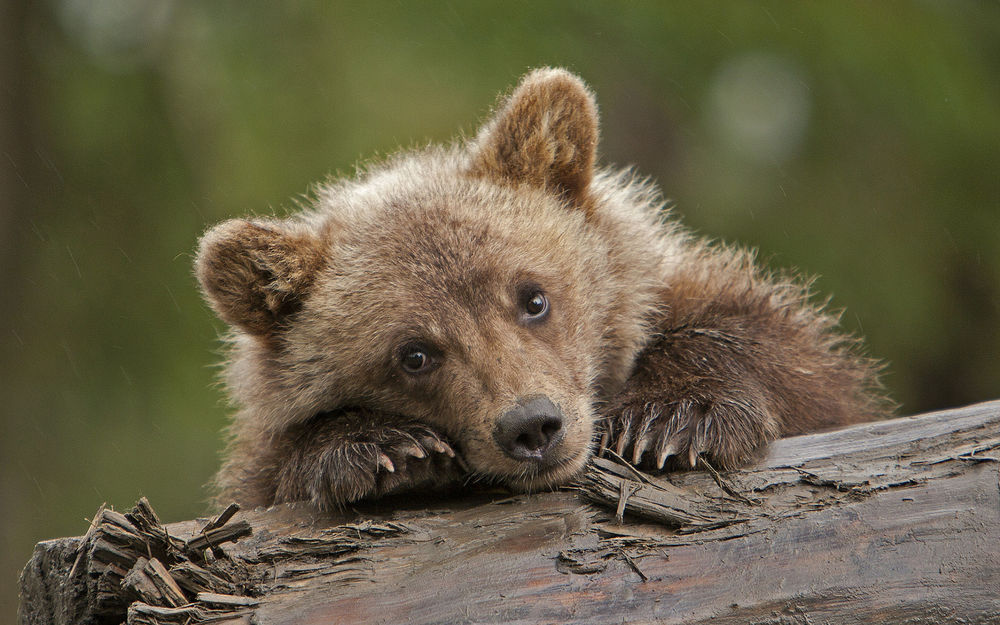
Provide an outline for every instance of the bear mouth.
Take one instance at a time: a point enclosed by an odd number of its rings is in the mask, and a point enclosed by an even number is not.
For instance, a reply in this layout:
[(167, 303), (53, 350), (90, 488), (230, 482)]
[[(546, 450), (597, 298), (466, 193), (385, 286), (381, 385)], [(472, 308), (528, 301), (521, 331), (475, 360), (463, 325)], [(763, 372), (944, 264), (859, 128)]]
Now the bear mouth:
[(587, 447), (574, 454), (565, 455), (545, 463), (524, 462), (517, 472), (493, 476), (498, 480), (516, 492), (535, 492), (551, 490), (569, 483), (581, 474), (585, 468), (591, 456), (591, 449)]

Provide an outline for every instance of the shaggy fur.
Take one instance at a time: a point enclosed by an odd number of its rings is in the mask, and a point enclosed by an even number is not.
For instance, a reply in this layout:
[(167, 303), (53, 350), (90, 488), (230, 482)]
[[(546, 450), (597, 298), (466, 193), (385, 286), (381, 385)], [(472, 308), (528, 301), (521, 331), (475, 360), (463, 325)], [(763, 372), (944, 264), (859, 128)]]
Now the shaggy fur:
[(201, 240), (195, 271), (208, 301), (233, 330), (226, 382), (238, 410), (218, 483), (221, 498), (256, 505), (306, 499), (323, 508), (400, 491), (435, 488), (471, 479), (487, 479), (521, 490), (549, 488), (575, 477), (602, 442), (647, 468), (692, 467), (700, 454), (721, 467), (736, 467), (774, 437), (881, 416), (887, 405), (878, 391), (875, 364), (857, 355), (854, 341), (835, 331), (836, 319), (811, 302), (802, 284), (757, 270), (750, 253), (693, 239), (666, 215), (656, 190), (627, 171), (595, 168), (598, 123), (594, 97), (578, 78), (560, 69), (542, 69), (528, 74), (473, 141), (401, 154), (356, 178), (323, 185), (312, 207), (285, 220), (232, 220), (214, 227)]

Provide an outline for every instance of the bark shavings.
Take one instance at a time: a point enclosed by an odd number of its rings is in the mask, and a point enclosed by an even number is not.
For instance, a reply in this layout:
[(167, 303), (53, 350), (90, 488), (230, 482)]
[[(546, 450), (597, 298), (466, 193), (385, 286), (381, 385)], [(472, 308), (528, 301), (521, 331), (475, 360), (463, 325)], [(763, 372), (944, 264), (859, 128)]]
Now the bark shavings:
[(95, 516), (90, 529), (78, 545), (74, 565), (69, 577), (86, 588), (92, 598), (79, 618), (81, 622), (120, 623), (124, 620), (129, 625), (152, 625), (156, 623), (206, 623), (240, 618), (249, 613), (239, 601), (226, 606), (198, 599), (201, 593), (226, 593), (239, 599), (259, 593), (245, 567), (227, 560), (204, 555), (204, 549), (217, 549), (221, 543), (236, 540), (252, 533), (247, 522), (228, 523), (235, 510), (209, 530), (187, 541), (170, 534), (161, 522), (147, 500), (143, 497), (130, 512), (123, 514), (102, 506)]
[(583, 497), (595, 503), (614, 508), (619, 522), (625, 512), (687, 532), (705, 531), (745, 522), (753, 518), (752, 506), (734, 498), (710, 498), (693, 491), (680, 488), (665, 480), (646, 475), (641, 483), (634, 479), (635, 468), (606, 458), (594, 458), (591, 467), (581, 480), (579, 487)]
[(339, 581), (358, 581), (370, 570), (369, 559), (358, 553), (382, 539), (410, 532), (403, 523), (367, 521), (298, 534), (267, 536), (248, 544), (241, 544), (232, 557), (222, 547), (253, 535), (252, 527), (247, 520), (233, 520), (240, 508), (235, 503), (186, 539), (170, 533), (159, 519), (145, 497), (125, 514), (100, 506), (85, 536), (76, 543), (69, 578), (85, 599), (72, 604), (80, 608), (65, 616), (67, 622), (139, 625), (218, 623), (248, 623), (262, 595), (281, 590), (294, 590), (316, 577)]

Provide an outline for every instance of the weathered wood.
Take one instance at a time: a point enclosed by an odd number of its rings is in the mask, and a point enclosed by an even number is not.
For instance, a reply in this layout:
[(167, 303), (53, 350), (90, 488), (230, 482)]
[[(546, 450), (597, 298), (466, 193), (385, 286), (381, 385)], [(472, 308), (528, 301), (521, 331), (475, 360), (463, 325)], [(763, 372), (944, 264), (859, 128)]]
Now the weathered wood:
[[(215, 523), (192, 521), (161, 527), (145, 501), (127, 515), (104, 509), (85, 538), (41, 542), (23, 574), (21, 623), (143, 623), (253, 622), (263, 625), (346, 622), (427, 623), (830, 623), (903, 622), (912, 623), (1000, 623), (1000, 401), (960, 409), (776, 441), (756, 467), (720, 475), (708, 470), (652, 478), (609, 458), (597, 460), (575, 490), (498, 499), (490, 493), (472, 493), (459, 499), (414, 502), (401, 500), (367, 505), (347, 513), (318, 517), (301, 504), (229, 515)], [(193, 539), (223, 530), (220, 536), (240, 536), (244, 526), (253, 532), (214, 555), (215, 540)], [(154, 583), (123, 591), (120, 584), (138, 567)], [(165, 596), (163, 581), (169, 578), (187, 603)], [(152, 558), (164, 566), (150, 576)]]
[(189, 552), (202, 550), (209, 548), (216, 552), (221, 544), (238, 540), (243, 537), (250, 535), (252, 531), (248, 523), (244, 521), (240, 522), (204, 530), (186, 542), (184, 549)]

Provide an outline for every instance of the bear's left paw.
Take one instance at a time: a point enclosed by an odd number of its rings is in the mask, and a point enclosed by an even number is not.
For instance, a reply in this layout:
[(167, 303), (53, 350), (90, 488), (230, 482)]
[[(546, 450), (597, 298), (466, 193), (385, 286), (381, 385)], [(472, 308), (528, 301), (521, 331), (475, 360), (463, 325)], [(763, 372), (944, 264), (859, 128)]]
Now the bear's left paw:
[(446, 487), (459, 481), (468, 472), (465, 463), (443, 436), (426, 425), (362, 409), (348, 409), (338, 413), (321, 415), (289, 432), (289, 438), (279, 460), (275, 483), (275, 502), (309, 500), (322, 509), (336, 509), (347, 503), (410, 491), (430, 491)]
[(613, 406), (606, 413), (599, 454), (607, 447), (634, 464), (650, 470), (662, 470), (666, 467), (694, 468), (700, 455), (718, 468), (734, 468), (749, 461), (758, 449), (778, 436), (779, 430), (776, 422), (761, 405), (738, 395), (727, 397), (703, 397), (661, 401), (629, 401)]
[(434, 431), (421, 425), (410, 424), (384, 431), (378, 443), (356, 443), (355, 452), (364, 457), (366, 450), (374, 459), (373, 487), (370, 494), (377, 496), (388, 495), (412, 490), (425, 489), (432, 490), (455, 480), (467, 471), (464, 461), (455, 452), (447, 441)]

